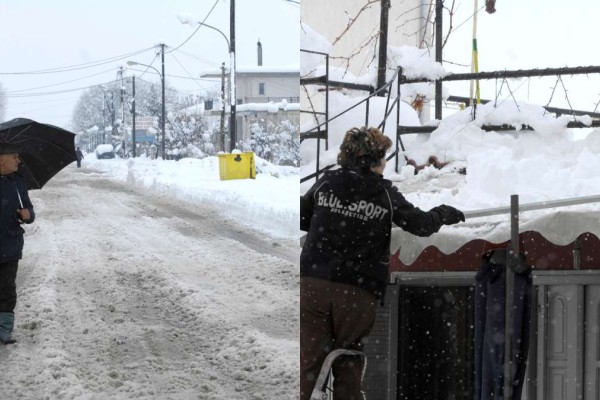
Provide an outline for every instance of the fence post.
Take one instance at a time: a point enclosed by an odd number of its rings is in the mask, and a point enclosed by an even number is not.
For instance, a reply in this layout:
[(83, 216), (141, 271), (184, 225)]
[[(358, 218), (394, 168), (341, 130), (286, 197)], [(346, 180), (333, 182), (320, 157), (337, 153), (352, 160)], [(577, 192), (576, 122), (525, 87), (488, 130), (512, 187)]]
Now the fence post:
[(509, 250), (507, 253), (507, 259), (505, 275), (506, 280), (505, 293), (505, 343), (504, 366), (504, 400), (512, 400), (513, 396), (512, 389), (515, 368), (512, 358), (513, 317), (514, 297), (514, 271), (519, 262), (519, 206), (518, 195), (511, 195), (511, 241)]

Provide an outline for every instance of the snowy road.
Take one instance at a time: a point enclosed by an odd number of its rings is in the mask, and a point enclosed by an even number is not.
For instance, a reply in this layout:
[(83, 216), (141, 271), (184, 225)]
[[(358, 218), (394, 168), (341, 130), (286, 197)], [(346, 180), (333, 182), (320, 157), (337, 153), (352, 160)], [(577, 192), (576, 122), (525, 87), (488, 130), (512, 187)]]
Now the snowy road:
[(162, 197), (109, 180), (101, 173), (69, 166), (42, 190), (30, 192), (37, 214), (37, 222), (26, 227), (26, 244), (18, 278), (19, 299), (16, 311), (16, 345), (0, 347), (1, 399), (294, 399), (298, 390), (298, 305), (297, 238), (275, 239), (231, 221), (227, 221), (209, 205), (193, 205)]

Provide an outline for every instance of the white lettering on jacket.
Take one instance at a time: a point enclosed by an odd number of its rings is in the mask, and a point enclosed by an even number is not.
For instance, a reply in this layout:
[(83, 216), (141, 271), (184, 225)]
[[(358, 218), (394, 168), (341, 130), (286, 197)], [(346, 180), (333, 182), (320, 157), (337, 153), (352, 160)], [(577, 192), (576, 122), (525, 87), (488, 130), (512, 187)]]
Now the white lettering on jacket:
[(383, 219), (389, 210), (374, 203), (363, 200), (350, 204), (346, 206), (332, 193), (328, 193), (318, 192), (317, 201), (317, 206), (329, 208), (331, 212), (339, 213), (348, 216), (364, 220), (371, 219)]

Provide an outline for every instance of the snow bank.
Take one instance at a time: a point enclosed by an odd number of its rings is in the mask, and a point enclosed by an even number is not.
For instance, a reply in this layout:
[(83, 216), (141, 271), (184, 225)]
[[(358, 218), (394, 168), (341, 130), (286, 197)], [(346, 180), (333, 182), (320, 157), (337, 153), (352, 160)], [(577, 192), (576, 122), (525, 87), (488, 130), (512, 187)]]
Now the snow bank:
[(223, 210), (228, 217), (237, 220), (241, 225), (251, 226), (277, 236), (294, 237), (298, 236), (299, 216), (298, 204), (299, 178), (299, 168), (277, 166), (255, 156), (257, 171), (256, 179), (228, 180), (222, 182), (219, 178), (219, 165), (218, 158), (213, 156), (202, 159), (184, 158), (178, 161), (151, 160), (147, 158), (99, 160), (90, 157), (83, 160), (82, 166), (105, 172), (115, 179), (148, 189), (160, 194), (190, 202), (200, 202), (209, 201), (215, 206)]

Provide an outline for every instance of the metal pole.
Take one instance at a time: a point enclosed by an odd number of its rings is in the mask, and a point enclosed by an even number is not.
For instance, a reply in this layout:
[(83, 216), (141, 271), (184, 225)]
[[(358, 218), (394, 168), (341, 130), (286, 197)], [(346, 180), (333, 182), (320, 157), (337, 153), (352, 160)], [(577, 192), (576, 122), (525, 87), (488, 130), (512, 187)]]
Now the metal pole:
[(220, 135), (221, 151), (225, 152), (225, 135), (224, 130), (225, 108), (225, 63), (223, 62), (221, 67), (222, 71), (221, 94), (221, 108), (220, 131)]
[(235, 53), (235, 0), (231, 0), (230, 7), (230, 73), (231, 97), (230, 102), (231, 106), (230, 125), (230, 151), (234, 150), (236, 143), (236, 101), (237, 103), (236, 93), (235, 68), (236, 70)]
[(126, 153), (126, 136), (125, 111), (125, 103), (124, 105), (125, 99), (124, 100), (125, 95), (124, 80), (123, 68), (121, 67), (119, 71), (119, 72), (121, 79), (120, 98), (122, 110), (122, 127), (123, 133), (122, 140), (123, 154), (125, 157)]
[[(435, 56), (436, 62), (442, 63), (442, 48), (443, 38), (442, 27), (443, 5), (443, 0), (436, 0), (436, 12), (435, 25), (436, 43)], [(440, 120), (442, 119), (442, 80), (435, 80), (435, 119)]]
[[(398, 144), (400, 139), (400, 134), (396, 128), (395, 139), (396, 150), (395, 161), (395, 172), (398, 173), (399, 171), (399, 148)], [(401, 94), (400, 85), (400, 78), (403, 72), (402, 67), (399, 67), (398, 75), (397, 90), (397, 99), (400, 99)], [(397, 126), (401, 125), (400, 122), (400, 110), (401, 104), (398, 100), (397, 109), (397, 114), (396, 112), (397, 120)]]
[(135, 104), (136, 106), (135, 95), (135, 76), (132, 76), (132, 98), (133, 96), (132, 105), (132, 157), (135, 158), (136, 156), (136, 120), (135, 122), (136, 117)]
[[(476, 35), (477, 31), (477, 27), (478, 1), (476, 0), (474, 2), (473, 26), (472, 41), (472, 56), (471, 73), (475, 73), (479, 72), (478, 63), (478, 58), (477, 39)], [(477, 105), (480, 104), (479, 85), (479, 81), (470, 80), (470, 103), (473, 108), (473, 121), (475, 118)]]
[(165, 117), (166, 119), (165, 110), (165, 71), (164, 56), (164, 52), (165, 44), (161, 44), (161, 50), (162, 58), (161, 56), (162, 66), (161, 82), (162, 84), (162, 159), (164, 160), (166, 159), (165, 154)]
[[(441, 81), (458, 81), (475, 79), (482, 80), (486, 80), (508, 78), (531, 77), (565, 75), (584, 75), (594, 73), (600, 73), (600, 66), (590, 66), (586, 67), (573, 67), (551, 68), (542, 69), (520, 70), (507, 70), (487, 72), (469, 73), (460, 73), (445, 75), (447, 76), (438, 79)], [(409, 79), (405, 78), (401, 81), (405, 84), (409, 83), (430, 82), (430, 78), (414, 78)]]
[[(519, 206), (519, 211), (530, 211), (543, 209), (577, 205), (600, 202), (600, 195), (593, 196), (589, 196), (566, 199), (538, 202), (523, 204)], [(494, 208), (470, 211), (465, 211), (464, 214), (467, 219), (496, 215), (506, 214), (511, 212), (511, 207), (497, 207), (499, 208)]]
[[(386, 79), (387, 52), (388, 20), (389, 18), (390, 0), (381, 0), (380, 27), (379, 52), (378, 59), (378, 66), (377, 89), (381, 88), (385, 85)], [(383, 92), (379, 94), (383, 97)]]
[(509, 250), (507, 253), (507, 260), (505, 274), (506, 279), (505, 296), (505, 340), (504, 347), (505, 351), (504, 358), (504, 400), (512, 400), (513, 394), (513, 373), (515, 369), (512, 358), (513, 319), (514, 295), (514, 270), (519, 261), (519, 212), (518, 195), (511, 195), (511, 241)]
[(105, 124), (106, 116), (105, 118), (106, 100), (106, 92), (104, 87), (102, 87), (103, 93), (103, 111), (102, 130), (102, 142), (104, 145), (105, 141)]
[[(329, 82), (329, 55), (326, 55), (326, 77), (327, 79), (325, 95), (325, 115), (326, 119), (325, 124), (325, 134), (326, 132), (325, 141), (325, 148), (326, 152), (328, 149), (329, 127), (329, 89), (330, 91)], [(318, 160), (317, 162), (317, 169), (318, 167)]]

